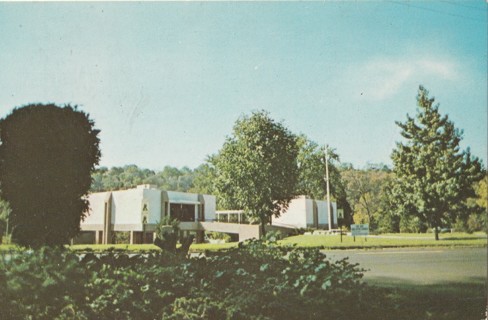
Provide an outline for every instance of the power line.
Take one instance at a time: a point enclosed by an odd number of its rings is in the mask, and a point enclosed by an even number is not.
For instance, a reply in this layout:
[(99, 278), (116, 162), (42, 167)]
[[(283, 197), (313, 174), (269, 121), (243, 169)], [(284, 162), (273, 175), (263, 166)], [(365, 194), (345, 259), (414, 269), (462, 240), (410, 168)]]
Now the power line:
[(462, 3), (454, 1), (442, 0), (440, 1), (451, 5), (452, 5), (460, 7), (468, 8), (473, 9), (479, 11), (486, 11), (486, 9), (481, 9), (483, 8), (467, 5), (466, 6), (465, 2)]
[(442, 11), (430, 8), (414, 5), (410, 2), (406, 3), (397, 1), (387, 1), (394, 4), (395, 4), (409, 7), (432, 12), (443, 15), (450, 16), (457, 18), (469, 20), (480, 23), (485, 23), (485, 21), (474, 19), (472, 17), (456, 14), (449, 13)]

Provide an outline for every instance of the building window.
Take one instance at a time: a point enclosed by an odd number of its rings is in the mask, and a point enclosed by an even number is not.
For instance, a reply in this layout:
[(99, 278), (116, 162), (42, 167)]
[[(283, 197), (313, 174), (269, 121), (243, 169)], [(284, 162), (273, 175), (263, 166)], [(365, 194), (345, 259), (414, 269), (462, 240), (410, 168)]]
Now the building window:
[(195, 205), (183, 204), (177, 204), (171, 203), (170, 206), (171, 217), (183, 222), (194, 222), (195, 220)]

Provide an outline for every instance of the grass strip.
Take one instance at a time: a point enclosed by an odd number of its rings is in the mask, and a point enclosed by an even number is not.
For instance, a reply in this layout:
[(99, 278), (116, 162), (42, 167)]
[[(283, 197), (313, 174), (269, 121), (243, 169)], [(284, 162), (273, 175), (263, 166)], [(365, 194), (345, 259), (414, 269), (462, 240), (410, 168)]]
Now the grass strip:
[[(459, 233), (440, 234), (440, 240), (434, 240), (432, 234), (383, 234), (378, 236), (368, 237), (362, 237), (342, 236), (342, 243), (339, 235), (301, 235), (289, 237), (279, 241), (280, 245), (294, 245), (300, 247), (314, 247), (333, 250), (336, 249), (363, 249), (386, 248), (433, 247), (487, 247), (487, 241), (486, 234), (480, 233), (473, 234)], [(104, 245), (99, 244), (95, 245), (70, 245), (69, 249), (82, 252), (87, 251), (101, 252), (108, 250), (118, 250), (136, 252), (159, 251), (158, 247), (152, 244), (138, 244), (134, 245), (126, 244), (112, 244)], [(189, 251), (196, 252), (225, 250), (235, 247), (239, 244), (234, 242), (232, 243), (226, 243), (212, 244), (208, 243), (198, 244), (192, 244)], [(0, 251), (19, 250), (18, 246), (10, 244), (1, 244)]]
[(487, 247), (487, 238), (453, 235), (446, 236), (437, 241), (433, 239), (421, 238), (410, 238), (406, 237), (390, 238), (362, 237), (356, 237), (356, 240), (351, 236), (343, 236), (341, 240), (339, 235), (300, 235), (286, 238), (278, 242), (282, 245), (296, 245), (300, 247), (317, 247), (327, 249), (340, 249), (385, 248), (420, 247)]

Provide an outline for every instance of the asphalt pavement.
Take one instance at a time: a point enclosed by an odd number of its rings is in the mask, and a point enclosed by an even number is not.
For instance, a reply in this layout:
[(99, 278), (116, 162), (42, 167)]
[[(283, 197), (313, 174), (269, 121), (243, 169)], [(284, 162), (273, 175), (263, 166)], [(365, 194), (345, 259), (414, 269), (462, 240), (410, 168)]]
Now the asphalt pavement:
[(366, 269), (364, 280), (368, 282), (383, 283), (400, 283), (417, 284), (468, 283), (486, 284), (487, 278), (487, 248), (394, 248), (388, 249), (348, 250), (323, 250), (326, 255), (333, 260), (349, 257), (350, 262), (359, 263), (362, 268)]

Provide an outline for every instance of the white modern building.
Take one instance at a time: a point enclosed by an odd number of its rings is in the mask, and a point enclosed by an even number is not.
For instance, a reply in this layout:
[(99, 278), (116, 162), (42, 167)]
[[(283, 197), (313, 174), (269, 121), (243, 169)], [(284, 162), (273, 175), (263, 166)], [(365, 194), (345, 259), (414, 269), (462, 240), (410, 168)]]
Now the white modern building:
[[(327, 201), (310, 199), (305, 196), (300, 196), (291, 201), (287, 210), (283, 211), (279, 217), (272, 220), (272, 225), (284, 227), (307, 228), (325, 229), (329, 227), (328, 210)], [(331, 228), (335, 228), (338, 224), (337, 219), (337, 205), (334, 201), (330, 203), (331, 210), (332, 224)]]
[[(238, 235), (239, 241), (252, 238), (258, 238), (262, 235), (258, 224), (248, 220), (242, 210), (226, 211), (216, 211), (216, 198), (212, 195), (177, 192), (160, 190), (152, 185), (140, 185), (132, 189), (93, 193), (88, 196), (89, 206), (89, 211), (80, 226), (82, 232), (77, 238), (73, 239), (73, 243), (87, 243), (108, 244), (115, 243), (117, 235), (124, 233), (130, 244), (147, 243), (152, 243), (157, 224), (166, 216), (178, 219), (180, 223), (180, 230), (185, 233), (193, 233), (198, 243), (204, 240), (204, 232), (213, 231)], [(279, 218), (272, 218), (272, 225), (265, 227), (269, 230), (280, 230), (285, 233), (290, 232), (298, 228), (328, 228), (327, 202), (300, 196), (290, 202), (288, 209), (282, 212)], [(337, 207), (335, 202), (331, 203), (333, 222), (332, 227), (337, 226)]]
[[(308, 228), (325, 229), (329, 227), (328, 214), (328, 208), (327, 201), (310, 199), (305, 196), (299, 196), (291, 201), (287, 210), (283, 210), (283, 211), (278, 218), (274, 217), (272, 219), (271, 225), (274, 226), (288, 228)], [(249, 220), (242, 210), (221, 210), (216, 212), (216, 220), (220, 222), (235, 223), (249, 223)], [(332, 228), (337, 227), (337, 205), (335, 202), (331, 202), (331, 215), (333, 223)]]
[(140, 185), (133, 189), (93, 193), (88, 196), (90, 207), (89, 211), (80, 226), (82, 233), (80, 241), (104, 244), (113, 243), (113, 232), (130, 232), (130, 243), (139, 243), (152, 242), (153, 234), (158, 223), (164, 216), (169, 216), (183, 222), (213, 221), (215, 217), (216, 201), (215, 196), (208, 195), (159, 190), (154, 185)]

